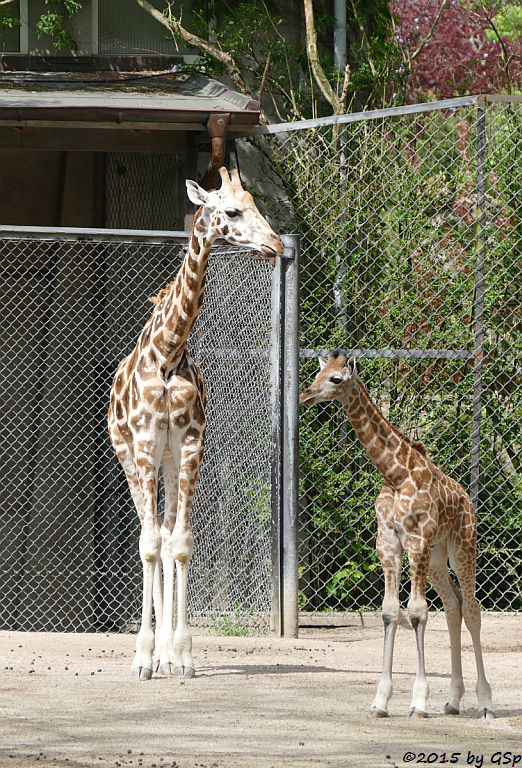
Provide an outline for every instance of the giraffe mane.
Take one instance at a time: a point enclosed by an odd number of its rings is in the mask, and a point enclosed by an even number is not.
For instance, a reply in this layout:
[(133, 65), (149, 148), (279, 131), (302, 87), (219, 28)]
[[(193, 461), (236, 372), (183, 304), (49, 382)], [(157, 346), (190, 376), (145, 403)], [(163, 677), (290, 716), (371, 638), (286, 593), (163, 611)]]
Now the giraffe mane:
[(389, 421), (380, 410), (370, 395), (366, 387), (362, 381), (358, 379), (359, 386), (360, 386), (371, 404), (383, 417), (391, 430), (394, 434), (403, 440), (421, 455), (429, 459), (428, 453), (424, 444), (423, 441), (413, 440), (405, 434)]
[(148, 300), (155, 305), (158, 305), (163, 300), (173, 287), (175, 280), (173, 280), (163, 288), (159, 292), (156, 296), (152, 296), (148, 297)]
[(426, 448), (422, 441), (414, 441), (410, 440), (409, 442), (414, 449), (422, 455), (426, 457), (428, 457), (427, 449)]
[[(386, 421), (391, 429), (396, 435), (402, 439), (415, 450), (424, 457), (429, 458), (426, 447), (422, 441), (414, 440), (409, 437), (400, 430), (386, 419)], [(372, 400), (373, 405), (378, 409), (376, 405)]]
[[(165, 287), (161, 289), (157, 295), (148, 297), (148, 299), (152, 304), (157, 305), (161, 303), (161, 302), (171, 290), (175, 283), (176, 279), (168, 283)], [(200, 206), (197, 210), (194, 215), (192, 229), (191, 234), (189, 237), (189, 243), (191, 238), (194, 233), (195, 226), (202, 212), (203, 206)]]

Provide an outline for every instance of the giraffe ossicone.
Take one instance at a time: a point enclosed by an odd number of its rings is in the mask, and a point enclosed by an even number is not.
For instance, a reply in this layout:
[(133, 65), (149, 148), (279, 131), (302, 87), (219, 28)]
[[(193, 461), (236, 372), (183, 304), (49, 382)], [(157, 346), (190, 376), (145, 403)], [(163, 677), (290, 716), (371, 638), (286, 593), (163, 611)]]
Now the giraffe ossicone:
[[(119, 363), (111, 388), (108, 424), (111, 441), (125, 474), (141, 525), (139, 549), (143, 570), (142, 616), (131, 673), (139, 680), (149, 680), (154, 672), (192, 677), (194, 673), (191, 636), (187, 619), (187, 589), (188, 569), (194, 546), (190, 522), (193, 498), (203, 456), (206, 396), (203, 378), (187, 349), (188, 336), (198, 316), (203, 300), (209, 252), (216, 239), (221, 238), (232, 244), (259, 251), (263, 257), (272, 258), (283, 253), (282, 242), (258, 210), (250, 193), (243, 188), (237, 172), (220, 168), (221, 188), (207, 192), (194, 181), (186, 181), (188, 196), (199, 208), (195, 216), (187, 251), (176, 278), (153, 299), (154, 308), (131, 353)], [(161, 523), (157, 507), (158, 475), (161, 464), (165, 488), (165, 508)], [(174, 584), (177, 592), (177, 615), (175, 625), (173, 619)], [(151, 621), (154, 608), (155, 630)]]
[[(408, 604), (409, 617), (416, 634), (417, 661), (410, 716), (427, 717), (428, 685), (425, 672), (424, 635), (428, 614), (426, 598), (427, 576), (442, 599), (449, 633), (451, 656), (451, 679), (448, 700), (443, 710), (445, 714), (458, 715), (464, 689), (461, 658), (461, 623), (463, 617), (473, 642), (477, 672), (478, 715), (487, 719), (494, 718), (490, 686), (485, 676), (480, 638), (481, 618), (479, 605), (475, 597), (476, 575), (476, 521), (471, 499), (462, 486), (439, 469), (428, 457), (422, 443), (412, 441), (389, 423), (377, 407), (357, 375), (356, 360), (334, 351), (327, 359), (319, 358), (320, 369), (315, 379), (301, 394), (300, 402), (309, 404), (337, 399), (343, 406), (347, 416), (367, 454), (383, 477), (384, 484), (375, 504), (377, 519), (377, 551), (384, 572), (385, 588), (382, 610), (384, 629), (383, 671), (370, 712), (373, 717), (386, 717), (392, 692), (392, 667), (394, 643), (400, 613), (399, 592), (403, 551), (407, 553), (411, 574), (411, 592)], [(448, 559), (459, 583), (460, 589), (448, 574)]]

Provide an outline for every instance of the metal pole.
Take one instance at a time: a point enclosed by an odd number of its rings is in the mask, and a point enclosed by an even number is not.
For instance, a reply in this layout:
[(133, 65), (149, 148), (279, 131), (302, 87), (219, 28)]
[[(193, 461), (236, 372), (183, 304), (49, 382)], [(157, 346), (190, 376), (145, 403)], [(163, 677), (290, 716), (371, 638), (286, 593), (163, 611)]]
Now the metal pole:
[(271, 630), (281, 636), (281, 568), (280, 547), (281, 535), (280, 522), (282, 505), (281, 486), (281, 460), (282, 390), (282, 309), (283, 292), (282, 281), (283, 277), (282, 258), (276, 258), (272, 276), (271, 309), (270, 385), (270, 404), (271, 416), (270, 439), (271, 489), (271, 555), (272, 571)]
[(471, 449), (470, 484), (470, 496), (477, 514), (478, 508), (480, 461), (480, 450), (482, 394), (483, 352), (484, 328), (484, 279), (486, 218), (485, 203), (486, 137), (486, 113), (484, 100), (479, 99), (477, 110), (477, 180), (476, 184), (477, 204), (476, 216), (477, 220), (477, 255), (475, 277), (474, 300), (475, 307), (473, 387), (473, 403)]
[(335, 17), (334, 40), (334, 63), (338, 70), (344, 71), (346, 64), (346, 54), (347, 50), (346, 35), (346, 21), (347, 17), (346, 12), (346, 0), (334, 0), (334, 13)]
[(288, 637), (298, 637), (298, 488), (299, 442), (298, 420), (299, 394), (299, 269), (300, 243), (298, 235), (285, 235), (281, 238), (286, 250), (281, 260), (284, 277), (284, 295), (282, 380), (283, 384), (282, 398), (283, 406), (282, 439), (282, 513), (281, 526), (282, 530), (281, 575), (282, 580), (281, 591), (282, 601), (281, 624), (281, 635)]

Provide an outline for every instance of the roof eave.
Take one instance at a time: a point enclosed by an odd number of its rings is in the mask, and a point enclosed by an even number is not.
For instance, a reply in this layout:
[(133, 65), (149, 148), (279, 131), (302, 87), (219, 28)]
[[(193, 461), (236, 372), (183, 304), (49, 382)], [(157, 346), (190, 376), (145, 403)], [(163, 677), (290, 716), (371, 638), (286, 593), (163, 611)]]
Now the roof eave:
[(259, 123), (259, 110), (249, 110), (231, 111), (223, 107), (213, 110), (206, 109), (174, 110), (143, 108), (77, 107), (38, 107), (0, 106), (0, 122), (5, 125), (29, 125), (33, 126), (55, 124), (74, 124), (86, 127), (133, 127), (145, 125), (157, 124), (158, 129), (175, 125), (181, 130), (190, 130), (189, 125), (201, 126), (203, 131), (211, 115), (217, 112), (230, 114), (230, 129), (237, 129), (240, 125), (253, 126)]

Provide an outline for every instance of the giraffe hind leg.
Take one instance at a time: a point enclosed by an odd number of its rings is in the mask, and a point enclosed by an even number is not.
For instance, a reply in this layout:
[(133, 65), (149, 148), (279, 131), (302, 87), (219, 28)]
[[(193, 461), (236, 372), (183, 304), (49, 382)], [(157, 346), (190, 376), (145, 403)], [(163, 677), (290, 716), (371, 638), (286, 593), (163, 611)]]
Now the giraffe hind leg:
[(449, 577), (447, 560), (448, 556), (446, 540), (432, 548), (430, 555), (430, 561), (428, 575), (431, 582), (442, 601), (449, 635), (451, 656), (451, 681), (448, 699), (443, 709), (444, 714), (453, 715), (458, 715), (460, 711), (460, 702), (464, 692), (464, 686), (462, 674), (461, 649), (461, 623), (462, 619), (461, 608), (461, 595), (453, 580)]
[(411, 591), (408, 603), (408, 612), (411, 624), (415, 632), (417, 651), (416, 675), (414, 680), (410, 710), (410, 717), (423, 718), (427, 717), (427, 705), (429, 689), (425, 668), (425, 649), (424, 638), (428, 614), (426, 598), (426, 580), (428, 572), (430, 555), (428, 542), (424, 541), (415, 541), (413, 547), (407, 548), (407, 553), (410, 565), (411, 583)]
[[(481, 617), (480, 608), (475, 596), (476, 545), (474, 535), (468, 539), (462, 536), (450, 538), (448, 546), (450, 562), (459, 582), (462, 599), (461, 609), (465, 624), (471, 636), (474, 649), (477, 673), (477, 684), (476, 689), (478, 701), (478, 716), (485, 719), (494, 719), (495, 715), (492, 704), (492, 697), (491, 688), (485, 675), (480, 635), (481, 629)], [(471, 514), (474, 518), (470, 501)]]
[(165, 491), (165, 510), (161, 530), (161, 558), (163, 570), (163, 591), (164, 595), (162, 625), (157, 644), (158, 666), (160, 674), (170, 676), (175, 674), (176, 660), (174, 648), (173, 615), (174, 569), (174, 561), (172, 545), (172, 534), (176, 519), (179, 472), (179, 457), (175, 457), (171, 452), (164, 452), (162, 462)]

